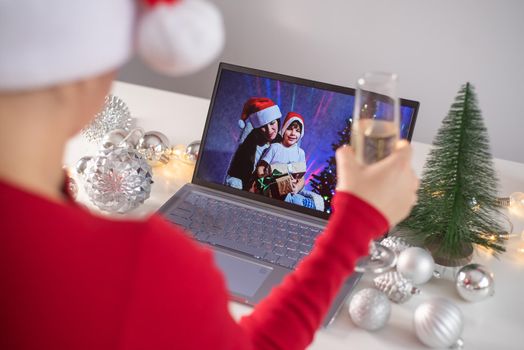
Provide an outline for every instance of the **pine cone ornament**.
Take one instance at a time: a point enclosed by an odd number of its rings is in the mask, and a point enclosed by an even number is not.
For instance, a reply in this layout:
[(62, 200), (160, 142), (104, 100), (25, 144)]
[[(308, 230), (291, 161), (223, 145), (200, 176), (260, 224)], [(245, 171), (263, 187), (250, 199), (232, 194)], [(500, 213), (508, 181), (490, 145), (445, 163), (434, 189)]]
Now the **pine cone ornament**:
[(373, 281), (376, 288), (385, 293), (390, 300), (396, 303), (403, 303), (409, 300), (413, 294), (421, 293), (419, 289), (413, 286), (413, 283), (409, 280), (403, 277), (399, 272), (395, 271), (391, 271), (376, 277)]
[(410, 247), (411, 247), (403, 238), (395, 236), (388, 236), (380, 241), (381, 245), (391, 249), (392, 250), (398, 255), (404, 250)]

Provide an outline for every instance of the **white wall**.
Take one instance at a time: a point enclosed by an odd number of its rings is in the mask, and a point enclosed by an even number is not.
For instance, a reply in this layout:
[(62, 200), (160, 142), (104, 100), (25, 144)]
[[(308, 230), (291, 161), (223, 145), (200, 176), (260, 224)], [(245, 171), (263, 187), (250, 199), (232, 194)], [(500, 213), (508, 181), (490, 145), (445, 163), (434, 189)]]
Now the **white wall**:
[(221, 56), (212, 66), (194, 75), (176, 79), (163, 77), (151, 72), (135, 59), (122, 70), (119, 79), (136, 83), (210, 98), (219, 59), (228, 62), (315, 80), (354, 87), (357, 77), (365, 71), (380, 70), (397, 72), (401, 79), (401, 96), (421, 101), (421, 108), (413, 139), (430, 144), (461, 85), (468, 80), (475, 86), (495, 157), (524, 162), (524, 19), (524, 0), (367, 0), (363, 1), (345, 0), (214, 0), (224, 14), (227, 38), (226, 46)]

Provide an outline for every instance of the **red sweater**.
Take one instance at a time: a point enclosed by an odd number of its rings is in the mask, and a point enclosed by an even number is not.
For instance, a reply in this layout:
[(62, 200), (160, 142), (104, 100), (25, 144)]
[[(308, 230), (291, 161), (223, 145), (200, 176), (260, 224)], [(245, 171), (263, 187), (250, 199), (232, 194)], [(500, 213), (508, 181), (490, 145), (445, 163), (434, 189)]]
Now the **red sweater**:
[(292, 274), (247, 316), (236, 322), (228, 311), (228, 298), (223, 277), (213, 263), (212, 252), (196, 243), (184, 233), (155, 215), (145, 221), (116, 221), (95, 216), (73, 203), (58, 204), (0, 182), (0, 349), (272, 349), (304, 349), (311, 341), (339, 287), (352, 271), (357, 258), (368, 253), (368, 240), (385, 232), (388, 223), (379, 212), (355, 196), (339, 192), (334, 199), (334, 213), (324, 233), (319, 236), (313, 251)]

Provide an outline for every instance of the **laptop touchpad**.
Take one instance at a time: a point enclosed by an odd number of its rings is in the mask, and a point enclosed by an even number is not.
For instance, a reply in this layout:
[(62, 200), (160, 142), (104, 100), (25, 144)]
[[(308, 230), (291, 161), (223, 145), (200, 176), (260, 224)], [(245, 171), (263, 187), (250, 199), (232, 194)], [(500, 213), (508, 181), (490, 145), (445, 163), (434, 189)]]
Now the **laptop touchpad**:
[(237, 257), (215, 250), (214, 253), (216, 263), (225, 276), (226, 281), (229, 291), (251, 297), (253, 297), (258, 289), (270, 274), (273, 269), (238, 257)]

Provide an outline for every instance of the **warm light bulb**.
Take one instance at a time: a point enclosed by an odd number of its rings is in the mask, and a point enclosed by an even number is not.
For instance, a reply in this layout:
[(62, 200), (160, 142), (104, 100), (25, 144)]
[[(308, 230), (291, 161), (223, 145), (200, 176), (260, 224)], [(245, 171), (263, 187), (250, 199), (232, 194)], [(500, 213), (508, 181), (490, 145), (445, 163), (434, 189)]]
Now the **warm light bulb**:
[(509, 207), (511, 212), (524, 217), (524, 193), (520, 192), (513, 192), (509, 197), (510, 201), (509, 202)]

